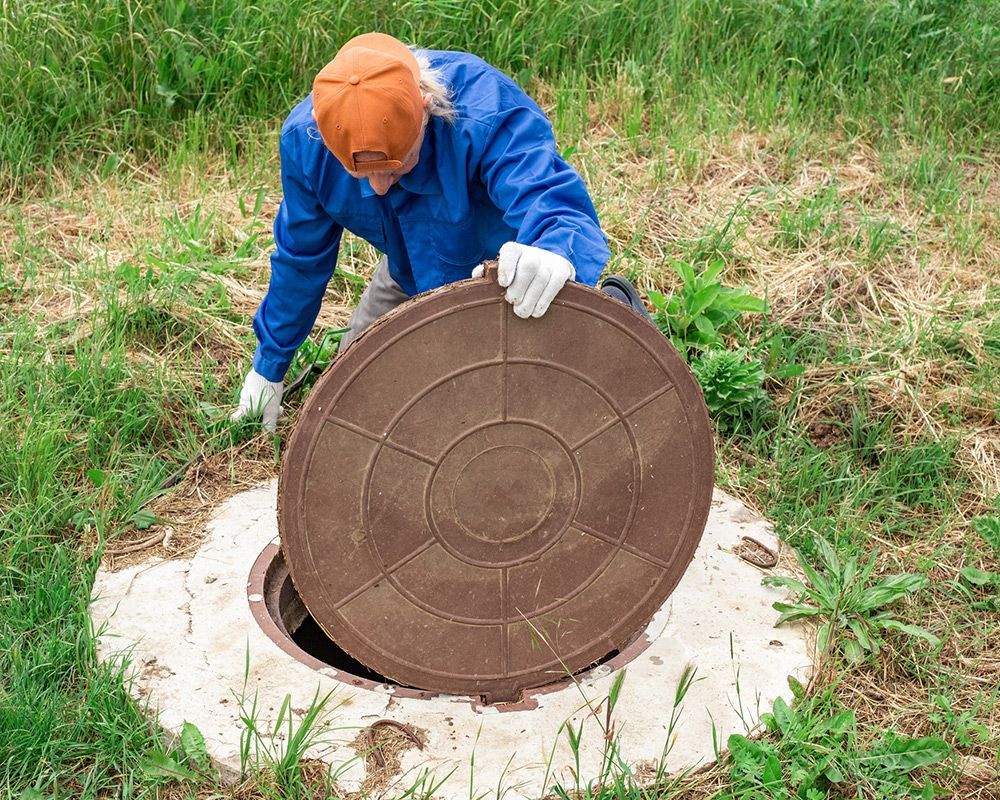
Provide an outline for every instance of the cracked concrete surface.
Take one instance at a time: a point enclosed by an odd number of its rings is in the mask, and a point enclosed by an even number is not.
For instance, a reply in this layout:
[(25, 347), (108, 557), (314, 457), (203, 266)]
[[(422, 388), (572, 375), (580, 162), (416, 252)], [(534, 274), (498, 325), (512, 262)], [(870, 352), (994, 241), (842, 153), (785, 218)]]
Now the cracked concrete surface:
[[(308, 753), (341, 768), (338, 783), (345, 791), (357, 790), (364, 778), (365, 764), (349, 747), (361, 728), (386, 717), (427, 730), (426, 749), (406, 752), (399, 775), (382, 793), (389, 797), (401, 795), (427, 769), (439, 779), (453, 773), (434, 794), (441, 800), (459, 800), (482, 795), (540, 797), (557, 781), (570, 787), (575, 763), (564, 724), (584, 725), (579, 756), (583, 781), (598, 777), (605, 738), (586, 701), (598, 705), (613, 681), (612, 669), (596, 668), (575, 685), (537, 696), (538, 708), (500, 713), (496, 708), (474, 706), (467, 697), (438, 696), (430, 699), (395, 697), (390, 690), (361, 690), (339, 682), (334, 669), (313, 670), (285, 653), (255, 625), (247, 593), (247, 576), (263, 547), (277, 540), (276, 482), (235, 496), (220, 507), (204, 543), (189, 559), (153, 560), (113, 573), (102, 571), (97, 576), (91, 610), (103, 659), (129, 658), (133, 694), (148, 701), (164, 729), (177, 733), (185, 720), (199, 726), (223, 775), (238, 775), (241, 696), (247, 708), (256, 694), (260, 729), (271, 730), (286, 694), (298, 717), (316, 696), (333, 690), (326, 739)], [(690, 663), (698, 672), (685, 700), (666, 765), (671, 772), (713, 760), (713, 724), (719, 741), (754, 724), (779, 695), (788, 698), (787, 675), (806, 681), (811, 667), (805, 628), (794, 626), (772, 627), (778, 613), (770, 607), (783, 593), (759, 584), (764, 572), (740, 560), (731, 550), (744, 534), (776, 547), (772, 528), (733, 498), (716, 489), (706, 531), (692, 563), (677, 589), (645, 629), (652, 643), (630, 663), (615, 714), (623, 757), (632, 765), (647, 766), (663, 758), (675, 687), (684, 667)]]

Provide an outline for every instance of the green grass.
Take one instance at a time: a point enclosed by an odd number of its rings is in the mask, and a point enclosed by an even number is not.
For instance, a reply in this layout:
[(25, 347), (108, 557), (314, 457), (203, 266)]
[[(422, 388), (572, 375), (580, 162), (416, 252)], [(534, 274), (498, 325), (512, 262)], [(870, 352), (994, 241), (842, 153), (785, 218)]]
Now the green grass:
[(941, 0), (864, 0), (764, 2), (753, 0), (655, 0), (533, 3), (522, 0), (459, 3), (449, 0), (393, 3), (371, 0), (346, 5), (324, 1), (163, 0), (141, 3), (71, 0), (57, 4), (28, 0), (5, 6), (0, 25), (0, 160), (7, 185), (16, 187), (61, 173), (67, 162), (101, 163), (101, 169), (114, 170), (116, 155), (131, 150), (162, 155), (173, 149), (213, 144), (241, 159), (260, 122), (271, 124), (309, 88), (312, 77), (350, 35), (377, 28), (426, 47), (474, 51), (533, 88), (541, 80), (558, 86), (557, 119), (561, 137), (575, 140), (588, 125), (587, 98), (605, 97), (601, 86), (618, 77), (629, 90), (608, 98), (622, 107), (620, 134), (636, 142), (646, 131), (669, 132), (678, 116), (690, 116), (697, 126), (804, 124), (822, 128), (836, 122), (850, 135), (958, 137), (974, 152), (996, 142), (1000, 8), (996, 2)]
[[(787, 543), (824, 576), (823, 540), (843, 563), (872, 566), (871, 585), (891, 574), (917, 575), (921, 587), (876, 612), (930, 632), (941, 646), (894, 628), (880, 629), (878, 652), (855, 649), (852, 624), (837, 625), (821, 676), (789, 709), (775, 708), (764, 737), (742, 744), (711, 774), (640, 790), (617, 750), (604, 789), (581, 780), (561, 790), (603, 797), (776, 797), (909, 797), (905, 781), (988, 797), (969, 763), (996, 765), (1000, 708), (992, 667), (1000, 638), (1000, 521), (1000, 231), (997, 227), (1000, 2), (891, 2), (887, 0), (612, 2), (385, 3), (257, 2), (40, 3), (29, 0), (0, 10), (0, 190), (10, 194), (0, 216), (0, 797), (154, 796), (164, 783), (149, 767), (150, 752), (168, 757), (126, 689), (121, 668), (98, 664), (86, 609), (102, 546), (136, 530), (164, 478), (199, 453), (221, 459), (215, 478), (224, 483), (248, 469), (247, 447), (275, 463), (281, 455), (255, 428), (225, 422), (255, 342), (248, 321), (267, 283), (270, 224), (280, 193), (274, 136), (281, 119), (346, 36), (376, 26), (427, 47), (468, 48), (503, 68), (531, 89), (551, 113), (561, 148), (586, 177), (612, 245), (612, 267), (666, 297), (686, 298), (677, 263), (699, 273), (719, 261), (718, 281), (766, 299), (768, 312), (727, 318), (712, 346), (744, 354), (753, 379), (738, 393), (717, 379), (719, 483), (764, 511)], [(314, 339), (339, 328), (374, 262), (371, 248), (348, 238)], [(942, 760), (899, 751), (901, 736), (945, 742), (953, 753)], [(266, 752), (288, 779), (265, 788), (292, 797), (302, 788), (293, 758)], [(698, 326), (663, 324), (687, 341)], [(809, 781), (823, 755), (833, 759)]]

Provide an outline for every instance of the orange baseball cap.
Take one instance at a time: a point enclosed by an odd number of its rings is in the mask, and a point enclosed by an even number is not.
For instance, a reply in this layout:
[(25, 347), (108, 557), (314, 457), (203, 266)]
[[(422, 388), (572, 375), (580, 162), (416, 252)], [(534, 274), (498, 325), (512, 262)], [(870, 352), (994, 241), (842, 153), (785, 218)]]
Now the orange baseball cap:
[[(424, 109), (419, 85), (420, 70), (413, 53), (399, 40), (383, 33), (368, 33), (350, 39), (317, 75), (313, 84), (314, 117), (324, 143), (348, 170), (359, 172), (399, 168), (416, 141), (423, 123)], [(355, 162), (355, 154), (365, 151), (384, 152), (387, 158), (377, 161)]]

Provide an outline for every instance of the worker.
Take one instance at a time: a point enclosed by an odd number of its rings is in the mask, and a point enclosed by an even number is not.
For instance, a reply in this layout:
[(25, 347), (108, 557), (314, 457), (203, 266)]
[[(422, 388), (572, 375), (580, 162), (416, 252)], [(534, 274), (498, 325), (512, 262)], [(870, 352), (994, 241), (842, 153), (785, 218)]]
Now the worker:
[[(312, 93), (296, 106), (281, 127), (280, 151), (283, 198), (275, 222), (269, 289), (254, 317), (253, 328), (259, 343), (232, 419), (261, 415), (266, 429), (274, 431), (281, 409), (282, 381), (295, 352), (311, 331), (335, 265), (344, 228), (384, 253), (350, 320), (340, 346), (345, 347), (372, 322), (412, 296), (470, 276), (485, 259), (498, 258), (498, 280), (519, 318), (541, 317), (568, 279), (596, 286), (610, 254), (582, 177), (559, 155), (547, 116), (511, 79), (476, 56), (459, 52), (411, 49), (392, 36), (372, 32), (350, 39), (315, 77)], [(618, 276), (607, 279), (601, 288), (644, 314), (641, 298), (628, 281)]]

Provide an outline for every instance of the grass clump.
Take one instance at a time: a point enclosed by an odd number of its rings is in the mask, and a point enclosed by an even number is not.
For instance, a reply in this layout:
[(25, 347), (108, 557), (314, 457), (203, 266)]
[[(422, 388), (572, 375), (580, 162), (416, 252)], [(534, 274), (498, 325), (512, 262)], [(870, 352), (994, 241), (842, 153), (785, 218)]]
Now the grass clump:
[[(379, 29), (425, 47), (474, 51), (529, 86), (538, 81), (561, 82), (573, 104), (570, 87), (598, 86), (624, 72), (632, 87), (622, 130), (632, 139), (677, 113), (711, 113), (720, 123), (735, 116), (758, 126), (803, 121), (819, 125), (837, 122), (852, 136), (864, 131), (881, 135), (900, 128), (922, 134), (947, 131), (981, 147), (996, 131), (998, 119), (996, 53), (1000, 48), (1000, 12), (996, 4), (967, 0), (794, 2), (781, 3), (637, 0), (623, 13), (618, 2), (559, 3), (540, 10), (527, 0), (503, 0), (495, 3), (407, 2), (391, 7), (369, 0), (346, 7), (317, 0), (195, 3), (184, 0), (153, 0), (138, 5), (72, 0), (54, 5), (34, 0), (5, 6), (0, 21), (0, 154), (7, 185), (51, 176), (66, 159), (104, 160), (108, 153), (221, 146), (239, 159), (259, 122), (274, 124), (309, 87), (312, 77), (350, 36)], [(510, 26), (507, 21), (525, 19), (532, 24)]]

